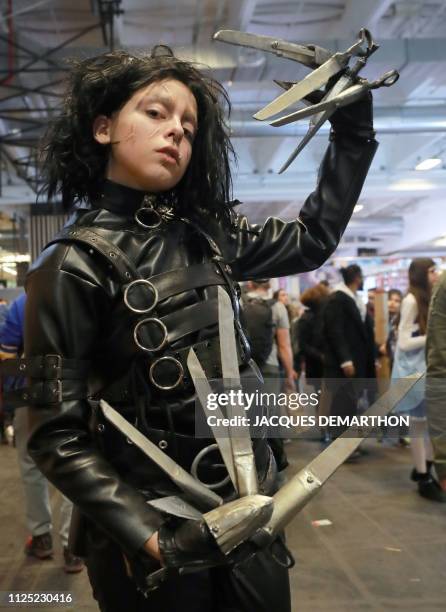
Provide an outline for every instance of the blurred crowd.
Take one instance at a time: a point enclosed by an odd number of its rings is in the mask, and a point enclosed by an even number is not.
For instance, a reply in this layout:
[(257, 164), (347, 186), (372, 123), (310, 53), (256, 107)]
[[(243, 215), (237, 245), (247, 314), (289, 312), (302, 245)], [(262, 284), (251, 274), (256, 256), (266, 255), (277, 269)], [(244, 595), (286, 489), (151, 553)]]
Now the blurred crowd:
[[(421, 497), (438, 502), (446, 503), (446, 412), (443, 407), (444, 390), (441, 382), (446, 379), (446, 309), (446, 276), (439, 277), (435, 262), (429, 258), (417, 258), (412, 261), (408, 270), (408, 290), (404, 293), (395, 287), (388, 290), (371, 289), (363, 300), (363, 272), (358, 265), (352, 264), (340, 270), (343, 281), (332, 287), (325, 280), (308, 288), (299, 296), (291, 296), (282, 288), (271, 295), (269, 279), (247, 285), (242, 303), (248, 312), (248, 331), (252, 344), (261, 333), (273, 339), (273, 347), (267, 347), (267, 354), (253, 353), (264, 377), (282, 376), (282, 390), (288, 392), (298, 389), (322, 388), (318, 414), (349, 417), (361, 414), (391, 382), (397, 385), (399, 379), (428, 372), (427, 385), (423, 377), (414, 388), (394, 409), (394, 413), (409, 416), (410, 426), (408, 431), (392, 432), (391, 443), (410, 448), (413, 464), (410, 477)], [(345, 425), (320, 430), (320, 439), (325, 444), (330, 443), (345, 431)], [(282, 440), (270, 440), (280, 469), (288, 465)], [(253, 301), (264, 306), (263, 320), (253, 310)], [(365, 452), (361, 446), (350, 456), (350, 462), (359, 459)], [(378, 432), (380, 442), (388, 440), (389, 432), (383, 429)], [(266, 314), (269, 305), (270, 319)]]

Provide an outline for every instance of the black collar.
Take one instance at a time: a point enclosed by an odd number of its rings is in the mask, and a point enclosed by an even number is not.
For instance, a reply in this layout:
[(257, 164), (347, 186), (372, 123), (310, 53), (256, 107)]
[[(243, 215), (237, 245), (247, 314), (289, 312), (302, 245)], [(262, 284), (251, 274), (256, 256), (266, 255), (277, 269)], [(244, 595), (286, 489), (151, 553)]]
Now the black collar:
[(117, 214), (128, 216), (132, 216), (142, 205), (144, 197), (149, 194), (146, 192), (125, 186), (106, 179), (103, 184), (102, 189), (97, 200), (93, 203), (96, 208), (103, 208)]

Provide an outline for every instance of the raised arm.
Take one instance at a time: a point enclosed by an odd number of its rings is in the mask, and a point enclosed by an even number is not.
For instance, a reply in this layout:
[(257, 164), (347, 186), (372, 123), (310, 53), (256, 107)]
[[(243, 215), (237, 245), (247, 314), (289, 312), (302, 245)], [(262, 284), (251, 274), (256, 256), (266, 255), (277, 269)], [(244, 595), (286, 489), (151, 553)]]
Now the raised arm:
[(378, 145), (374, 138), (371, 95), (352, 105), (338, 110), (331, 118), (333, 128), (330, 137), (330, 142), (320, 167), (316, 189), (307, 199), (300, 212), (296, 211), (296, 220), (288, 223), (276, 218), (269, 218), (262, 227), (250, 225), (244, 215), (238, 218), (231, 265), (238, 280), (288, 275), (314, 269), (322, 265), (335, 250), (347, 225), (356, 204)]

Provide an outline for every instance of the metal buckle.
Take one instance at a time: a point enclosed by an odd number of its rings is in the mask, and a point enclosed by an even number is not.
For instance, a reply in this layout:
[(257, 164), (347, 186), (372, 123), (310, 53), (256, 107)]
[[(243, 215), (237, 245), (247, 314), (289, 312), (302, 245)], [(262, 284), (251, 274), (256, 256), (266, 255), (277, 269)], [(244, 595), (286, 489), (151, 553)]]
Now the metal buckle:
[[(162, 217), (154, 208), (150, 207), (142, 207), (136, 211), (134, 217), (137, 224), (146, 229), (154, 229), (160, 226), (162, 222)], [(151, 215), (153, 218), (155, 222), (149, 223), (143, 220), (146, 215), (149, 221)]]
[(55, 354), (47, 354), (42, 357), (41, 368), (43, 369), (41, 378), (48, 380), (56, 380), (62, 378), (62, 356)]
[[(124, 302), (127, 307), (133, 312), (138, 314), (143, 313), (147, 314), (153, 310), (157, 304), (159, 296), (158, 291), (151, 281), (144, 279), (138, 279), (133, 281), (125, 288), (124, 293)], [(150, 290), (153, 294), (153, 302), (148, 308), (144, 309), (139, 309), (131, 305), (130, 301), (131, 297), (129, 294), (133, 288), (138, 285), (148, 286)]]
[[(198, 468), (200, 463), (205, 456), (211, 452), (216, 450), (220, 452), (218, 445), (214, 443), (204, 448), (197, 454), (192, 463), (191, 470), (191, 474), (202, 484), (211, 490), (215, 490), (221, 488), (231, 482), (229, 474), (223, 479), (215, 483), (206, 483), (199, 478), (198, 473)], [(224, 464), (221, 465), (224, 467)]]
[(40, 405), (57, 403), (61, 403), (63, 401), (62, 386), (62, 380), (50, 380), (52, 381), (43, 380), (33, 384), (29, 388), (30, 393), (29, 394), (33, 403)]
[[(154, 386), (161, 390), (167, 391), (172, 390), (179, 386), (183, 380), (184, 374), (184, 370), (183, 366), (179, 360), (174, 357), (170, 356), (164, 356), (159, 358), (151, 364), (149, 371), (149, 378)], [(157, 382), (155, 378), (155, 369), (163, 360), (164, 362), (168, 361), (173, 362), (178, 368), (179, 373), (176, 381), (171, 385), (162, 385)]]
[[(167, 344), (168, 340), (168, 331), (164, 323), (160, 319), (156, 318), (147, 318), (138, 322), (134, 330), (134, 340), (138, 347), (144, 351), (151, 353), (156, 352), (160, 350)], [(141, 326), (153, 323), (159, 326), (164, 334), (164, 337), (158, 346), (152, 347), (148, 347), (144, 345), (139, 341), (138, 336), (138, 332)]]

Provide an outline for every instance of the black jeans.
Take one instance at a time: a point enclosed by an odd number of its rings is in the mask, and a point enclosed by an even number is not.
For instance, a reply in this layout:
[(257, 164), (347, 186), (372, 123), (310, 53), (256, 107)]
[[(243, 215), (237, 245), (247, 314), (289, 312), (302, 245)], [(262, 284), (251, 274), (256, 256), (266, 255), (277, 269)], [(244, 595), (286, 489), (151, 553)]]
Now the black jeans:
[(138, 592), (132, 579), (128, 577), (122, 553), (116, 545), (94, 527), (93, 537), (88, 538), (88, 552), (86, 560), (90, 582), (101, 612), (272, 612), (290, 612), (291, 608), (288, 570), (276, 561), (273, 556), (284, 564), (286, 557), (285, 551), (278, 541), (272, 544), (272, 548), (261, 552), (236, 568), (222, 567), (173, 577), (150, 594), (147, 600)]

